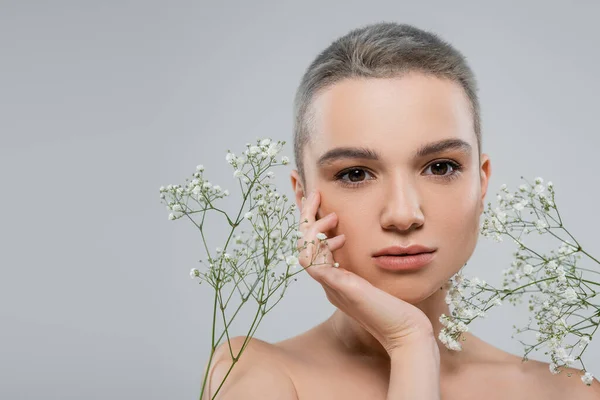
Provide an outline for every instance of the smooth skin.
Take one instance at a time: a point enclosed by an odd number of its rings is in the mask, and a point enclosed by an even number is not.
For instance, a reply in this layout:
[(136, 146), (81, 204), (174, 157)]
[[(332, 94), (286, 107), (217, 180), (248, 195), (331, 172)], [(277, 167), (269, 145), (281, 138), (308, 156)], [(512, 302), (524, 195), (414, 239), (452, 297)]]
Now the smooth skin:
[[(479, 225), (491, 172), (490, 156), (479, 153), (468, 100), (460, 86), (454, 82), (417, 73), (411, 73), (400, 78), (380, 79), (346, 79), (330, 87), (315, 98), (315, 135), (304, 149), (305, 187), (296, 170), (291, 172), (291, 183), (301, 215), (299, 228), (308, 240), (321, 231), (327, 235), (330, 252), (329, 264), (304, 268), (309, 276), (322, 286), (327, 299), (337, 308), (331, 317), (305, 332), (274, 344), (253, 338), (216, 398), (226, 399), (433, 399), (583, 399), (600, 399), (600, 384), (596, 379), (590, 387), (583, 385), (575, 368), (552, 376), (547, 363), (531, 360), (523, 363), (520, 356), (509, 354), (466, 332), (461, 352), (450, 351), (436, 338), (442, 327), (438, 316), (449, 313), (444, 285), (471, 257), (479, 236)], [(436, 258), (418, 271), (390, 272), (375, 266), (372, 256), (375, 251), (396, 244), (407, 245), (416, 243), (436, 248)], [(210, 383), (214, 391), (230, 363), (229, 348), (225, 343), (217, 349)], [(340, 147), (371, 150), (361, 156), (338, 158), (319, 164), (319, 159), (329, 151)], [(417, 150), (445, 140), (457, 140), (468, 145), (419, 155)], [(241, 347), (245, 337), (232, 338), (233, 353)], [(310, 200), (301, 200), (316, 191)]]

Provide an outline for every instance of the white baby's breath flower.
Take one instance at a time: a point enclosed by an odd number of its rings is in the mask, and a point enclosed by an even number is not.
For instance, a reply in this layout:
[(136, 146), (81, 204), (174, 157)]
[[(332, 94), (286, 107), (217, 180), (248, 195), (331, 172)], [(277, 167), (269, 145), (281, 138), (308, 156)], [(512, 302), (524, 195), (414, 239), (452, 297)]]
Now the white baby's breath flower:
[(260, 147), (256, 146), (251, 146), (249, 150), (249, 154), (253, 155), (261, 152), (261, 151)]
[(287, 165), (289, 162), (289, 158), (287, 156), (283, 156), (281, 160), (281, 161), (283, 165)]
[(593, 374), (586, 372), (581, 378), (582, 382), (588, 386), (589, 386), (592, 384), (593, 380)]
[(229, 164), (233, 164), (235, 159), (236, 159), (235, 154), (228, 152), (226, 156), (226, 160)]
[(176, 218), (174, 214), (172, 213), (170, 213), (168, 217), (169, 220), (175, 220)]
[(328, 238), (327, 237), (325, 233), (320, 232), (316, 234), (316, 238), (320, 240), (324, 240)]
[(578, 299), (577, 294), (573, 288), (572, 287), (568, 287), (563, 294), (564, 298), (569, 302), (573, 302), (577, 300)]
[(272, 157), (276, 156), (280, 149), (279, 148), (278, 144), (274, 143), (272, 143), (269, 147), (267, 151), (268, 156)]
[(197, 165), (196, 168), (198, 171), (204, 171), (204, 166), (202, 165)]
[(536, 193), (541, 194), (544, 192), (545, 188), (543, 185), (536, 185), (535, 188), (534, 187)]
[(537, 177), (536, 179), (535, 177), (535, 182), (536, 184), (540, 184), (543, 183), (543, 178), (539, 177)]
[(298, 258), (292, 255), (286, 258), (286, 264), (290, 266), (295, 267), (298, 263), (299, 262)]
[(537, 220), (535, 224), (537, 229), (541, 229), (540, 230), (545, 228), (549, 226), (548, 225), (544, 220), (540, 219), (538, 220)]
[(244, 214), (244, 218), (250, 220), (252, 219), (253, 215), (253, 213), (252, 212), (248, 212)]
[(262, 146), (267, 146), (270, 144), (271, 140), (268, 138), (266, 138), (264, 139), (260, 142), (261, 147)]
[(240, 178), (240, 177), (244, 176), (242, 171), (238, 170), (235, 170), (233, 176), (236, 178)]
[(192, 268), (190, 271), (190, 278), (193, 279), (199, 276), (199, 270), (195, 268)]

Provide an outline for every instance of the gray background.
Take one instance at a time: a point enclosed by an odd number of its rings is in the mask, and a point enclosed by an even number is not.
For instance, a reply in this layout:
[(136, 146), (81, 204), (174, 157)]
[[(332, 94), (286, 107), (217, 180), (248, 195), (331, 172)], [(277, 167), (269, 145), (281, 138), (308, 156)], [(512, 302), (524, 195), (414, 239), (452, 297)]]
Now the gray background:
[[(289, 141), (284, 153), (292, 157), (291, 116), (293, 94), (308, 63), (334, 39), (363, 24), (385, 20), (410, 23), (440, 34), (465, 53), (479, 80), (483, 122), (483, 150), (491, 156), (493, 171), (487, 201), (493, 201), (502, 182), (516, 188), (522, 175), (553, 180), (558, 194), (557, 202), (572, 233), (598, 258), (598, 130), (600, 7), (597, 2), (499, 2), (331, 1), (212, 2), (188, 1), (0, 1), (0, 176), (1, 188), (0, 261), (0, 399), (192, 399), (198, 396), (202, 369), (208, 355), (212, 288), (192, 282), (187, 274), (202, 256), (198, 233), (188, 221), (167, 221), (168, 212), (158, 199), (158, 186), (181, 182), (203, 163), (211, 180), (233, 191), (236, 186), (224, 158), (226, 148), (240, 152), (246, 142), (265, 136)], [(270, 342), (296, 335), (327, 318), (334, 311), (319, 285), (304, 274), (261, 325), (256, 336)], [(511, 338), (513, 321), (525, 321), (526, 309), (505, 305), (472, 326), (476, 335), (505, 350), (521, 355), (521, 345)], [(510, 264), (512, 247), (482, 237), (466, 271), (499, 284), (501, 270)], [(600, 348), (597, 343), (588, 352), (588, 369), (600, 376)], [(281, 190), (290, 195), (289, 169), (279, 169), (276, 180)], [(243, 323), (232, 334), (242, 334)]]

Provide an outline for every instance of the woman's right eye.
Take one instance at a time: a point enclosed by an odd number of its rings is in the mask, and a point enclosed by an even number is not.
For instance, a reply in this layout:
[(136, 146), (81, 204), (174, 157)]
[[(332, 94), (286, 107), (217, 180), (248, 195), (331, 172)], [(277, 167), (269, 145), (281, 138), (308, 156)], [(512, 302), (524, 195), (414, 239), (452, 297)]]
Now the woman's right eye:
[[(342, 185), (351, 187), (355, 187), (363, 184), (366, 179), (364, 179), (366, 174), (371, 174), (366, 170), (362, 168), (353, 167), (340, 172), (336, 176), (336, 180), (338, 180)], [(345, 176), (348, 176), (348, 178), (344, 179)]]

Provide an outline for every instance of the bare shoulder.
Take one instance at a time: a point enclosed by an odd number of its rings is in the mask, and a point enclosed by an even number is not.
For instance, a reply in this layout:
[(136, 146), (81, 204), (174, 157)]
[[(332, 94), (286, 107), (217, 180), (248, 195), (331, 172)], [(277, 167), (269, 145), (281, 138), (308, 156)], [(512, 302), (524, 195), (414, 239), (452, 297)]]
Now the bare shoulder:
[[(238, 336), (230, 339), (230, 344), (226, 340), (218, 346), (212, 359), (205, 393), (206, 399), (212, 399), (217, 391), (216, 400), (241, 399), (270, 399), (297, 400), (297, 394), (292, 380), (275, 346), (259, 339), (253, 338), (248, 340), (243, 336)], [(243, 347), (245, 349), (235, 363), (232, 357), (238, 354)]]
[(529, 360), (524, 363), (529, 376), (552, 393), (552, 398), (560, 399), (569, 398), (580, 400), (600, 400), (600, 382), (595, 378), (590, 386), (586, 385), (581, 378), (583, 374), (580, 370), (573, 368), (563, 368), (559, 374), (551, 374), (548, 363), (534, 360)]

